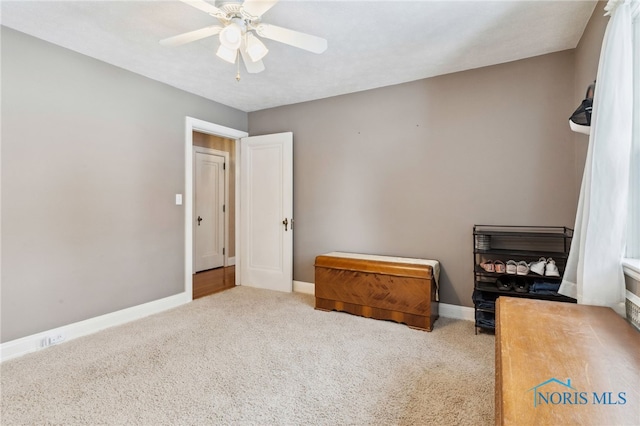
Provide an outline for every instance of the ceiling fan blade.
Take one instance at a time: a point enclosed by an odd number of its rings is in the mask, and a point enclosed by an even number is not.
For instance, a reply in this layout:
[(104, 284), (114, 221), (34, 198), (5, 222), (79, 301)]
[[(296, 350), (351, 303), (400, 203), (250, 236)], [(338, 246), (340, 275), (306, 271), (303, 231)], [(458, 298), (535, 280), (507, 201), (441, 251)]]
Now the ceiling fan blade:
[(259, 24), (256, 30), (257, 34), (263, 37), (319, 54), (324, 52), (327, 48), (327, 41), (322, 38), (273, 25), (267, 24)]
[(214, 6), (202, 0), (179, 0), (184, 3), (189, 5), (202, 11), (216, 17), (226, 18), (226, 13)]
[(242, 6), (242, 10), (253, 17), (257, 18), (261, 16), (265, 13), (280, 0), (245, 0)]
[(248, 73), (257, 73), (261, 72), (265, 70), (264, 62), (260, 60), (253, 62), (251, 58), (247, 52), (246, 45), (243, 38), (243, 41), (239, 49), (244, 63)]
[(181, 34), (161, 40), (160, 43), (161, 45), (170, 46), (177, 46), (191, 42), (214, 35), (218, 34), (224, 28), (220, 26), (210, 26), (203, 28), (197, 30)]

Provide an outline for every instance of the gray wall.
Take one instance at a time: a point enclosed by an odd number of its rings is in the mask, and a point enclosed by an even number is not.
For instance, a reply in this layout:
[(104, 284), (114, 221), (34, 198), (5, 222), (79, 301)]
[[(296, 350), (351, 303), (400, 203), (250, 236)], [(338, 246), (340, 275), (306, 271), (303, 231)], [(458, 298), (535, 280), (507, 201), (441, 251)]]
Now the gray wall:
[(574, 108), (574, 54), (571, 50), (500, 65), (478, 69), (332, 98), (249, 113), (249, 130), (251, 135), (290, 131), (294, 132), (294, 215), (296, 222), (294, 245), (294, 280), (314, 282), (314, 256), (335, 250), (438, 259), (442, 263), (441, 300), (445, 303), (470, 306), (473, 285), (472, 224), (573, 225), (577, 200), (575, 141), (566, 121)]
[(175, 193), (184, 193), (184, 137), (185, 116), (191, 116), (241, 130), (247, 130), (247, 114), (193, 95), (3, 27), (2, 32), (2, 212), (2, 272), (1, 333), (3, 342), (179, 293), (184, 290), (184, 207), (174, 205)]

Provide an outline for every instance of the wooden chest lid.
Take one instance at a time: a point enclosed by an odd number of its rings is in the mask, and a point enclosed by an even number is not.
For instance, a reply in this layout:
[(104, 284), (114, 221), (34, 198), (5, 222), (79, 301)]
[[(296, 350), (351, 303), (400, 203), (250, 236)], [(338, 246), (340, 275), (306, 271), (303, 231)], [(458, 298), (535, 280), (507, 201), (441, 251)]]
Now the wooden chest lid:
[(317, 256), (315, 262), (315, 266), (331, 269), (349, 270), (354, 271), (409, 277), (429, 279), (436, 276), (436, 282), (439, 269), (439, 261), (432, 260), (374, 255), (351, 253), (337, 252), (333, 252)]

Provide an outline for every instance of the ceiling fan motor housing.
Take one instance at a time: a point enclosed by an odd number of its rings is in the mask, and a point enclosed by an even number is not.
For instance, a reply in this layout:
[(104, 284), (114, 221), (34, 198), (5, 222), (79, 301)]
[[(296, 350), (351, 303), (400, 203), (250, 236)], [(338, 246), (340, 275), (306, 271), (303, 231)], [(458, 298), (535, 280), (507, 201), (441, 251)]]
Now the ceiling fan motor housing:
[(218, 0), (216, 3), (216, 7), (224, 12), (229, 20), (236, 18), (242, 18), (247, 21), (257, 20), (260, 18), (249, 15), (246, 11), (243, 10), (241, 2), (231, 1)]

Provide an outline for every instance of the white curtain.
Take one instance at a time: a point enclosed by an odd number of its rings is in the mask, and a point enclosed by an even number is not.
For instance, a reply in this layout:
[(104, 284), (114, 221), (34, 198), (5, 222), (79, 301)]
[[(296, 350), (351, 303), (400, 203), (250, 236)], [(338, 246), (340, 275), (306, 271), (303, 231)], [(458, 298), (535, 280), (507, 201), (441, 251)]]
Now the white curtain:
[(577, 299), (580, 304), (608, 306), (624, 316), (625, 285), (621, 262), (624, 252), (626, 235), (627, 205), (629, 194), (629, 177), (632, 134), (633, 108), (633, 18), (638, 12), (640, 0), (611, 0), (605, 8), (611, 16), (605, 34), (599, 62), (588, 151), (582, 183), (573, 238), (560, 293)]

